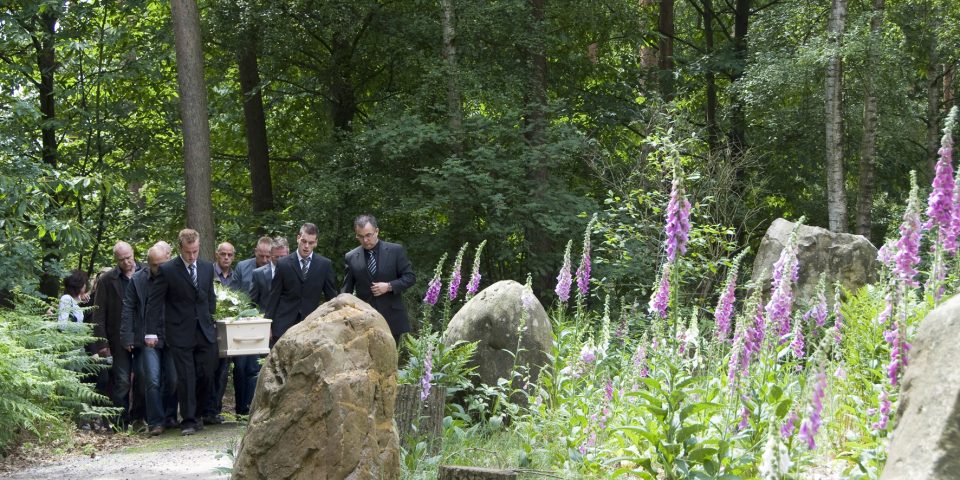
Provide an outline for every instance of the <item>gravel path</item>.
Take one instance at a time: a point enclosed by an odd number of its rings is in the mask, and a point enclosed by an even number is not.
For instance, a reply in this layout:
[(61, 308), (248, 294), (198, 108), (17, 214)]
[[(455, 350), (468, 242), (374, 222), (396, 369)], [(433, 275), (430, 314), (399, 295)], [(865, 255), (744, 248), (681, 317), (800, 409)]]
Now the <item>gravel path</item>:
[(217, 473), (216, 468), (229, 468), (232, 464), (232, 458), (224, 453), (234, 448), (243, 433), (244, 424), (228, 423), (222, 425), (209, 426), (194, 436), (181, 437), (178, 430), (171, 430), (158, 437), (149, 439), (137, 446), (94, 456), (72, 456), (47, 465), (32, 467), (16, 472), (7, 472), (0, 475), (4, 479), (41, 479), (60, 480), (73, 479), (148, 480), (161, 478), (172, 479), (221, 479), (229, 477), (229, 473)]

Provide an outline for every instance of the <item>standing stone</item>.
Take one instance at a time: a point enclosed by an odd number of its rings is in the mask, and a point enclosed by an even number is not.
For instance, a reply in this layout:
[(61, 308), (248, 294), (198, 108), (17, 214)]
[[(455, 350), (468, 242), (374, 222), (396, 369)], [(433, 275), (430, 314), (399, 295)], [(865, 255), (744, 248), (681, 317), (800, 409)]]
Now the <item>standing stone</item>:
[[(799, 275), (795, 291), (797, 299), (806, 300), (811, 298), (815, 295), (821, 272), (826, 273), (828, 301), (832, 303), (832, 284), (838, 280), (846, 290), (854, 292), (865, 285), (876, 281), (879, 264), (877, 260), (877, 249), (864, 236), (842, 233), (835, 233), (823, 228), (804, 225), (799, 228), (797, 235)], [(766, 292), (770, 289), (773, 269), (796, 223), (780, 218), (772, 223), (762, 239), (753, 267), (751, 281)]]
[(919, 331), (910, 351), (910, 361), (903, 377), (896, 423), (881, 480), (905, 479), (928, 480), (954, 480), (960, 478), (960, 370), (952, 365), (960, 355), (960, 294), (932, 311), (921, 323)]
[[(547, 355), (553, 348), (552, 326), (543, 307), (530, 290), (517, 282), (510, 280), (498, 282), (486, 288), (468, 302), (451, 320), (444, 335), (444, 344), (448, 347), (459, 341), (479, 342), (471, 365), (476, 366), (480, 381), (488, 385), (496, 385), (500, 377), (509, 379), (515, 363), (529, 368), (531, 382), (536, 382), (540, 368), (548, 362)], [(518, 345), (518, 330), (522, 321), (526, 321), (519, 343), (521, 351), (516, 359), (507, 351), (516, 353)]]
[(303, 321), (286, 332), (273, 348), (261, 370), (251, 411), (250, 422), (240, 446), (233, 472), (234, 479), (394, 479), (399, 477), (399, 444), (394, 422), (397, 364), (396, 346), (387, 323), (371, 306), (349, 294), (343, 294), (321, 306)]

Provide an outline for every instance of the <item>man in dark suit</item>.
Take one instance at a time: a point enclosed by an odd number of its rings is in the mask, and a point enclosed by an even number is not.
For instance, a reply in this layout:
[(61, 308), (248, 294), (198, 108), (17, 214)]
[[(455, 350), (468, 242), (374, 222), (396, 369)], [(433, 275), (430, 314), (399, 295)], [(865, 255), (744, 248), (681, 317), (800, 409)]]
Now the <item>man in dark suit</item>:
[[(135, 370), (145, 401), (146, 416), (149, 432), (153, 437), (162, 434), (166, 426), (176, 426), (177, 409), (176, 398), (176, 377), (171, 355), (164, 348), (162, 343), (157, 335), (145, 336), (147, 303), (152, 284), (160, 265), (170, 259), (172, 249), (167, 242), (159, 241), (147, 251), (149, 269), (142, 269), (134, 274), (125, 293), (120, 334), (126, 351), (133, 353), (136, 366)], [(148, 339), (157, 341), (152, 348), (145, 345)]]
[(267, 309), (267, 317), (272, 319), (271, 332), (271, 347), (290, 328), (300, 322), (320, 305), (322, 297), (329, 301), (337, 295), (331, 261), (327, 258), (313, 252), (316, 246), (318, 230), (315, 224), (305, 223), (301, 228), (297, 237), (297, 249), (294, 253), (280, 259), (276, 266), (276, 270), (271, 286), (271, 292)]
[(376, 218), (371, 215), (359, 215), (354, 221), (354, 227), (359, 246), (345, 254), (345, 277), (341, 292), (346, 293), (356, 292), (355, 295), (371, 305), (385, 318), (398, 345), (402, 334), (410, 331), (410, 323), (402, 301), (402, 293), (415, 283), (415, 275), (402, 245), (378, 240), (379, 231)]
[(117, 266), (101, 276), (99, 280), (94, 302), (95, 306), (94, 315), (95, 326), (94, 336), (107, 339), (107, 345), (100, 345), (100, 356), (112, 356), (111, 376), (112, 386), (110, 396), (114, 406), (122, 408), (121, 426), (126, 428), (132, 421), (144, 419), (143, 401), (138, 388), (133, 388), (134, 396), (133, 406), (130, 401), (131, 385), (131, 375), (134, 363), (133, 354), (127, 350), (120, 333), (124, 295), (132, 277), (142, 267), (135, 260), (133, 248), (127, 242), (118, 241), (112, 250)]
[(239, 284), (239, 291), (246, 293), (250, 292), (252, 283), (252, 272), (257, 268), (259, 268), (271, 262), (271, 251), (273, 244), (273, 238), (266, 236), (262, 236), (257, 243), (254, 252), (254, 257), (239, 261), (234, 268), (234, 281)]
[(282, 237), (277, 237), (272, 240), (270, 252), (270, 258), (267, 263), (253, 270), (251, 275), (249, 293), (251, 300), (258, 308), (262, 313), (266, 312), (273, 278), (274, 278), (277, 264), (281, 258), (286, 257), (289, 253), (289, 247), (286, 239)]
[[(210, 392), (214, 387), (214, 377), (218, 356), (213, 318), (216, 307), (216, 298), (213, 285), (214, 274), (213, 263), (199, 259), (200, 244), (198, 232), (191, 229), (183, 229), (178, 236), (180, 256), (159, 266), (148, 301), (146, 336), (156, 335), (165, 342), (172, 355), (177, 375), (177, 388), (182, 420), (181, 435), (192, 435), (204, 425), (197, 417), (197, 412), (203, 412), (211, 396)], [(154, 347), (159, 340), (144, 340), (147, 347)]]

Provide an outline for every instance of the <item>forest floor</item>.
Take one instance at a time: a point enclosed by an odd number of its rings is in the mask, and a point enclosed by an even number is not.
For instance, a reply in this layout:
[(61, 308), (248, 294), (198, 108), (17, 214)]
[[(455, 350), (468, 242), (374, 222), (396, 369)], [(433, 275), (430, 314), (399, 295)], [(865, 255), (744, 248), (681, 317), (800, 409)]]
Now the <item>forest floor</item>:
[(0, 479), (103, 479), (118, 480), (125, 479), (150, 480), (159, 478), (208, 479), (227, 478), (233, 461), (232, 456), (246, 424), (228, 420), (225, 424), (207, 426), (195, 435), (183, 437), (178, 429), (172, 429), (157, 437), (150, 437), (144, 434), (118, 433), (99, 433), (79, 431), (64, 443), (44, 446), (23, 445), (8, 457), (0, 457)]

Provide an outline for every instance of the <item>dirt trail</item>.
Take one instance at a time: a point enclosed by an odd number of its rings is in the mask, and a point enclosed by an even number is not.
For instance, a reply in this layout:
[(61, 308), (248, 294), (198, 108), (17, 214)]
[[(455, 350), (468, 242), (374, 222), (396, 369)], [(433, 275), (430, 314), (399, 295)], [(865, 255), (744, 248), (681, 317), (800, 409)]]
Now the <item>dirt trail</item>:
[(37, 479), (66, 480), (70, 479), (149, 480), (161, 478), (168, 479), (219, 479), (228, 478), (229, 474), (216, 472), (217, 468), (231, 467), (233, 461), (225, 452), (234, 449), (244, 430), (244, 424), (230, 422), (220, 425), (208, 426), (193, 436), (181, 437), (178, 429), (168, 431), (159, 437), (147, 438), (133, 446), (124, 447), (114, 451), (93, 456), (77, 454), (60, 459), (53, 463), (30, 467), (17, 471), (0, 473), (1, 479)]

